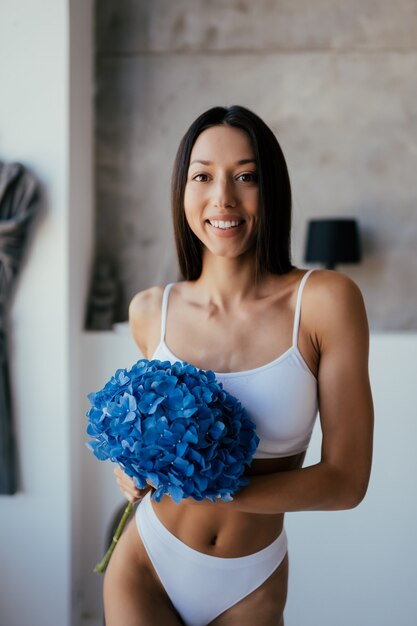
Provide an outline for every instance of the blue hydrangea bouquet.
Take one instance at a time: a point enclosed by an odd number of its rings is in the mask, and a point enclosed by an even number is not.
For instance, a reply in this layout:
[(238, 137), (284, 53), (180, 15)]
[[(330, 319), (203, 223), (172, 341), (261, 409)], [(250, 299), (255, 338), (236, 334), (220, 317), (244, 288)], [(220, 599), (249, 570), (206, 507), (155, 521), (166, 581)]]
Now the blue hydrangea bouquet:
[[(245, 466), (250, 465), (259, 440), (255, 432), (255, 426), (238, 400), (223, 389), (212, 371), (199, 369), (187, 363), (141, 359), (130, 370), (119, 369), (101, 390), (88, 396), (92, 405), (87, 414), (89, 421), (86, 433), (93, 438), (87, 445), (99, 460), (110, 460), (119, 464), (126, 473), (133, 478), (137, 487), (143, 489), (150, 484), (155, 488), (152, 497), (157, 502), (167, 494), (177, 503), (186, 498), (231, 501), (233, 494), (249, 482), (244, 475)], [(103, 572), (134, 506), (129, 502), (107, 553), (95, 571)]]

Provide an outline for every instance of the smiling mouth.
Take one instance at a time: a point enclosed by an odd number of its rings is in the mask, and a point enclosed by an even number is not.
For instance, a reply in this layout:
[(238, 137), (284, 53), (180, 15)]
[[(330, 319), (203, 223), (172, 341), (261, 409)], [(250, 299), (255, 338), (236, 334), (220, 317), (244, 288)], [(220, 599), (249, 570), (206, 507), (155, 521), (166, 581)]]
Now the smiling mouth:
[(212, 226), (216, 228), (218, 228), (222, 230), (226, 230), (238, 227), (239, 226), (244, 223), (244, 220), (229, 220), (225, 221), (215, 220), (207, 220), (208, 223)]

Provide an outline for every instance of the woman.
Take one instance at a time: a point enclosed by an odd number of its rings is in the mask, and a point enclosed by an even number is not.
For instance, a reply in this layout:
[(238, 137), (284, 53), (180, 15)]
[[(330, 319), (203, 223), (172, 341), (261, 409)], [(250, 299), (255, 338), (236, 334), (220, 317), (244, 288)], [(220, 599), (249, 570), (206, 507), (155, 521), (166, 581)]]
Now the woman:
[[(177, 505), (166, 495), (159, 504), (151, 501), (146, 489), (140, 492), (120, 469), (115, 469), (122, 492), (132, 501), (142, 498), (135, 518), (119, 541), (104, 580), (106, 626), (237, 625), (282, 626), (287, 586), (288, 561), (283, 520), (286, 511), (347, 509), (356, 506), (366, 493), (371, 463), (373, 409), (368, 377), (368, 327), (362, 297), (356, 285), (343, 275), (330, 271), (306, 272), (290, 265), (291, 191), (285, 159), (274, 135), (256, 115), (240, 106), (210, 109), (193, 123), (180, 144), (174, 168), (172, 190), (173, 215), (178, 256), (184, 281), (163, 288), (155, 287), (135, 295), (129, 311), (133, 336), (145, 357), (187, 361), (201, 368), (213, 370), (226, 389), (239, 398), (257, 425), (260, 444), (249, 472), (250, 482), (230, 503), (186, 500)], [(319, 407), (323, 437), (321, 461), (313, 466), (301, 468)]]

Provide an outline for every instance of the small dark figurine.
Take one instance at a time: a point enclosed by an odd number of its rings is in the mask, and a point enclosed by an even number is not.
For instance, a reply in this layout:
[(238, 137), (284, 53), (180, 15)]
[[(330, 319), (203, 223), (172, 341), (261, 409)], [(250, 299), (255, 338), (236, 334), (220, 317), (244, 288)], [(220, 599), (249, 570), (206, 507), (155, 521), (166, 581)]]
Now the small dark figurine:
[(94, 271), (94, 276), (90, 296), (87, 323), (88, 330), (107, 330), (111, 329), (115, 319), (118, 289), (114, 271), (110, 262), (102, 260), (97, 262)]

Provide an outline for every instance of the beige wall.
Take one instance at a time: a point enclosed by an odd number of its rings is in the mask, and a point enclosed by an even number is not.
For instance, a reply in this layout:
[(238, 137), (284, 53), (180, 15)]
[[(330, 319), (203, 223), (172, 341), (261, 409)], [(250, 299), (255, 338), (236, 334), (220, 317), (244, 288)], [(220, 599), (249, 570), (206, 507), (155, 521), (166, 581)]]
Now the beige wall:
[(294, 195), (294, 263), (302, 266), (307, 219), (324, 216), (351, 216), (360, 219), (365, 255), (363, 264), (338, 268), (355, 279), (365, 294), (372, 330), (417, 330), (417, 194), (416, 190), (417, 152), (417, 4), (412, 0), (353, 0), (349, 2), (322, 0), (279, 1), (167, 0), (124, 2), (97, 0), (97, 106), (96, 139), (97, 207), (97, 244), (99, 253), (115, 261), (123, 286), (121, 317), (125, 319), (128, 300), (139, 289), (177, 279), (169, 210), (169, 177), (178, 141), (194, 117), (211, 105), (238, 103), (250, 107), (264, 118), (277, 134), (288, 160)]

